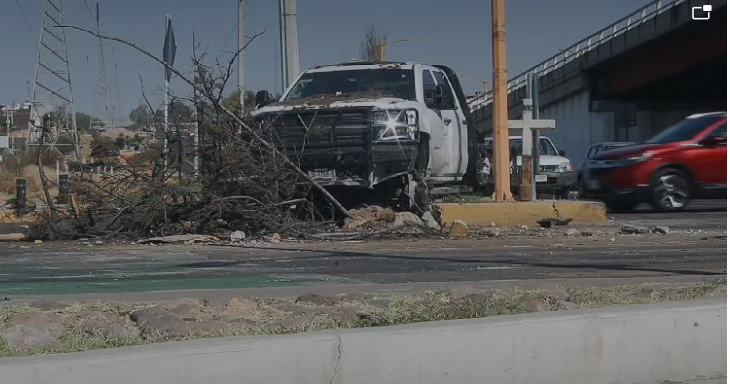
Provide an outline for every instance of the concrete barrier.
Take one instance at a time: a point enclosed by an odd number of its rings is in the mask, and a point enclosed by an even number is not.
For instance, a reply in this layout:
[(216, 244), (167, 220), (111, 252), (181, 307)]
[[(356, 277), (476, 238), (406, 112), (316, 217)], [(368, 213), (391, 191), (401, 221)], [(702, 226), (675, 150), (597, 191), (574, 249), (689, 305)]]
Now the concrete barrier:
[(605, 205), (601, 202), (583, 201), (540, 201), (536, 202), (482, 203), (439, 203), (435, 204), (441, 211), (441, 221), (448, 226), (456, 220), (461, 220), (468, 225), (481, 226), (488, 226), (492, 223), (501, 226), (528, 225), (537, 225), (538, 220), (549, 218), (572, 219), (574, 223), (603, 224), (607, 222), (607, 213)]
[(726, 333), (726, 300), (621, 307), (598, 310), (559, 312), (427, 323), (404, 326), (278, 336), (242, 337), (170, 343), (63, 355), (0, 359), (0, 384), (117, 384), (140, 383), (171, 384), (281, 384), (285, 383), (326, 384), (416, 383), (587, 384), (656, 383), (665, 380), (680, 381), (727, 376)]

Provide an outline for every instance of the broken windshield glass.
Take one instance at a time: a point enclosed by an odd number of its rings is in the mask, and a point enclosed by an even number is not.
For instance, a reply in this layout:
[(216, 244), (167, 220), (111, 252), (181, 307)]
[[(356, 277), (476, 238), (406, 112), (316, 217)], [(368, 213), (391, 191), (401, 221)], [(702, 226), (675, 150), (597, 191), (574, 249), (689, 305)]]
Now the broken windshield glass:
[(409, 100), (416, 100), (414, 75), (412, 70), (394, 69), (365, 69), (363, 70), (347, 70), (324, 72), (312, 72), (303, 74), (290, 93), (286, 96), (285, 101), (300, 100), (320, 96), (351, 96), (380, 98), (385, 97), (394, 97)]

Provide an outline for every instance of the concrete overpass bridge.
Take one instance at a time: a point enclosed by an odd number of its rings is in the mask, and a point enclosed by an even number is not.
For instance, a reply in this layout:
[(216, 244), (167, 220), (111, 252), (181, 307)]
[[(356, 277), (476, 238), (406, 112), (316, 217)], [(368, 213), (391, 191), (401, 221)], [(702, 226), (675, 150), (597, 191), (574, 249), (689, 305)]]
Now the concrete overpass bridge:
[[(689, 114), (712, 110), (725, 110), (727, 102), (726, 92), (727, 76), (726, 0), (656, 0), (609, 26), (585, 38), (559, 54), (544, 61), (510, 80), (508, 100), (510, 119), (521, 117), (521, 100), (531, 95), (540, 111), (540, 118), (555, 119), (557, 129), (548, 134), (573, 162), (578, 162), (592, 143), (615, 140), (643, 140)], [(470, 108), (480, 131), (492, 135), (492, 94), (488, 93), (471, 101)], [(704, 5), (713, 5), (709, 20), (692, 20), (692, 8)]]

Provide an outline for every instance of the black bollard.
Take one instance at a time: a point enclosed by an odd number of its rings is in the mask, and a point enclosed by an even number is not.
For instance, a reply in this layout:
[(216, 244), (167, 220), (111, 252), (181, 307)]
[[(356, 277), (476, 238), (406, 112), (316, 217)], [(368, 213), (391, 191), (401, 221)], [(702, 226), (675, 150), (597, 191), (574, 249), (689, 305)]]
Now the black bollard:
[(69, 187), (69, 174), (63, 174), (59, 176), (59, 192), (57, 198), (57, 204), (67, 204), (68, 199)]
[(15, 207), (19, 214), (24, 210), (27, 204), (27, 181), (20, 178), (16, 180), (16, 198)]

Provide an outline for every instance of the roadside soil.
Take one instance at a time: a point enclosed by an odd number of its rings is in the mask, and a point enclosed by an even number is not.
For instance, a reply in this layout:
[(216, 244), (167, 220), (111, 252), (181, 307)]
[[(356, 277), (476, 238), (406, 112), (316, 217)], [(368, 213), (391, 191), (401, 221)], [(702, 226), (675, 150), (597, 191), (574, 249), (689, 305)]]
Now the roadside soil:
[(546, 290), (530, 290), (519, 288), (486, 289), (466, 294), (455, 288), (420, 292), (387, 292), (376, 294), (321, 295), (310, 293), (295, 297), (261, 298), (246, 296), (207, 299), (191, 298), (150, 302), (115, 301), (41, 300), (20, 304), (0, 304), (0, 357), (83, 351), (179, 340), (240, 335), (284, 334), (340, 328), (374, 327), (432, 321), (475, 318), (522, 313), (594, 308), (617, 305), (718, 298), (727, 298), (726, 278), (711, 281), (673, 284), (650, 284), (610, 287), (567, 286)]

